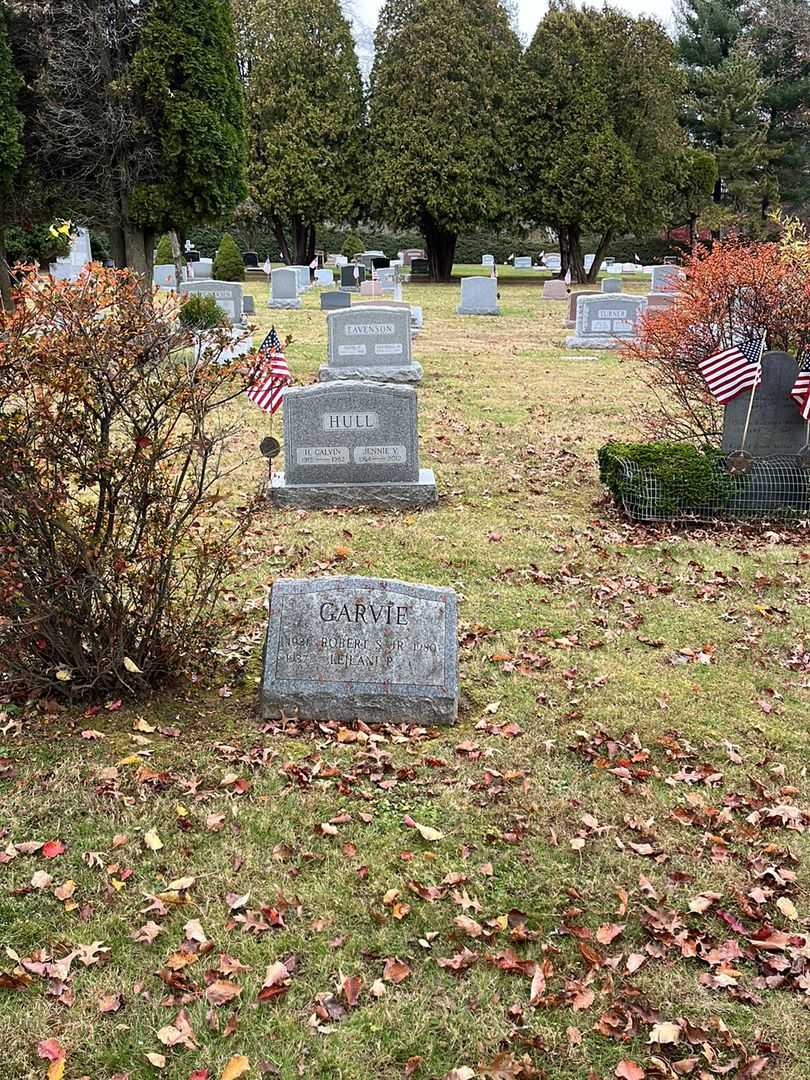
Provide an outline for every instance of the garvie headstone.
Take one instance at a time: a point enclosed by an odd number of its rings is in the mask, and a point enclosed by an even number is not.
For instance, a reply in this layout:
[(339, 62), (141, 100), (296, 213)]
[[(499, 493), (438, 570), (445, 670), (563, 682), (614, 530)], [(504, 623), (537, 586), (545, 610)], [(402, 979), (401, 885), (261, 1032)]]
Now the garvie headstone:
[(622, 280), (616, 277), (604, 277), (601, 282), (601, 293), (620, 293), (623, 291)]
[(596, 296), (582, 295), (577, 302), (575, 334), (566, 339), (566, 348), (607, 349), (614, 348), (623, 340), (633, 339), (636, 335), (637, 324), (646, 307), (646, 297), (623, 294), (605, 296), (600, 294)]
[[(755, 458), (786, 455), (797, 455), (807, 441), (807, 427), (790, 393), (798, 371), (797, 360), (785, 353), (772, 351), (764, 353), (762, 365), (762, 383), (756, 388), (749, 427), (744, 450)], [(750, 399), (750, 391), (746, 391), (733, 399), (725, 406), (722, 448), (729, 453), (741, 448), (743, 432)]]
[(328, 350), (327, 363), (320, 368), (319, 377), (321, 382), (358, 379), (392, 383), (418, 384), (422, 378), (422, 366), (412, 359), (410, 323), (410, 311), (392, 306), (367, 306), (359, 305), (348, 310), (331, 312), (327, 317)]
[(568, 299), (568, 306), (567, 317), (565, 321), (565, 326), (570, 329), (576, 328), (576, 312), (577, 302), (580, 296), (589, 295), (598, 295), (598, 290), (580, 290), (582, 291), (570, 293)]
[(456, 310), (459, 315), (476, 315), (497, 316), (501, 314), (497, 297), (498, 283), (496, 278), (478, 276), (461, 278), (461, 301)]
[(181, 295), (192, 295), (213, 296), (217, 304), (225, 313), (233, 324), (240, 324), (243, 310), (243, 292), (241, 284), (234, 282), (210, 280), (196, 280), (181, 282), (178, 291)]
[(334, 275), (332, 270), (327, 268), (320, 268), (315, 271), (315, 284), (319, 287), (324, 287), (331, 288), (334, 284)]
[(683, 270), (678, 266), (668, 264), (664, 265), (657, 265), (652, 267), (652, 278), (650, 291), (654, 293), (677, 292), (685, 276)]
[(303, 306), (298, 294), (299, 275), (294, 267), (281, 267), (271, 271), (271, 295), (267, 305), (271, 308), (297, 309)]
[(424, 726), (456, 723), (458, 711), (457, 599), (453, 589), (378, 578), (339, 577), (307, 579), (278, 579), (272, 587), (260, 696), (261, 717), (268, 720), (291, 715), (307, 720), (375, 723), (409, 723)]
[(258, 253), (254, 251), (247, 251), (242, 253), (243, 265), (248, 269), (259, 269), (259, 260)]
[(345, 291), (339, 290), (334, 290), (321, 293), (320, 298), (320, 309), (328, 311), (349, 308), (351, 307), (351, 294)]
[(394, 509), (432, 505), (438, 500), (433, 470), (419, 468), (416, 391), (412, 387), (366, 382), (320, 384), (286, 390), (284, 397), (284, 473), (272, 475), (269, 496), (274, 506), (292, 506), (311, 509), (334, 507), (374, 506)]
[(565, 282), (559, 279), (552, 279), (545, 282), (543, 288), (543, 299), (562, 300), (567, 299), (568, 295), (568, 290)]
[(513, 264), (515, 269), (532, 269), (532, 258), (529, 256), (516, 256)]

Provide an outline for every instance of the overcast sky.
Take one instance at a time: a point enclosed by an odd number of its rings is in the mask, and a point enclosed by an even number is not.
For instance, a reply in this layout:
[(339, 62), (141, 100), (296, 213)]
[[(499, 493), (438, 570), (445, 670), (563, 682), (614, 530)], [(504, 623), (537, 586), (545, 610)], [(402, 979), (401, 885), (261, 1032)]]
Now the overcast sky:
[[(610, 0), (611, 5), (624, 10), (634, 15), (645, 14), (655, 16), (668, 25), (672, 23), (672, 0)], [(523, 35), (531, 37), (539, 20), (547, 8), (547, 0), (518, 0), (520, 15), (520, 29)], [(376, 25), (377, 16), (384, 0), (355, 0), (357, 11), (361, 18), (372, 28)]]

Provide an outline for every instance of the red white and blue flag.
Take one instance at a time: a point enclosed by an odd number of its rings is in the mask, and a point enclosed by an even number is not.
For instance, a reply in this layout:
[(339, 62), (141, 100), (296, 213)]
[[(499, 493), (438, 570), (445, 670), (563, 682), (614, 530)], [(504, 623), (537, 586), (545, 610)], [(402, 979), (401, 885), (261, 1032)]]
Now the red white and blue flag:
[(791, 391), (791, 396), (796, 402), (800, 410), (801, 415), (804, 420), (810, 421), (810, 355), (804, 361), (798, 372), (797, 376)]
[(738, 395), (746, 390), (752, 389), (761, 383), (762, 375), (762, 367), (761, 363), (764, 344), (764, 337), (758, 337), (716, 351), (699, 363), (698, 368), (705, 380), (711, 393), (724, 406)]
[(275, 328), (272, 327), (259, 348), (256, 363), (252, 373), (252, 384), (247, 391), (247, 397), (263, 411), (272, 415), (281, 405), (285, 388), (293, 382), (281, 342)]

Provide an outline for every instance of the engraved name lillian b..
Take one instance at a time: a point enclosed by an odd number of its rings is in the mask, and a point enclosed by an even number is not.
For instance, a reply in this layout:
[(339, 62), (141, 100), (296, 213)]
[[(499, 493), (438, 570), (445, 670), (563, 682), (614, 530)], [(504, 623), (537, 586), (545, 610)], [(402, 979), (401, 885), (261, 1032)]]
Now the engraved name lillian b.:
[(334, 601), (325, 601), (320, 606), (320, 618), (322, 622), (335, 623), (343, 621), (358, 624), (407, 626), (408, 605), (397, 605), (390, 603), (376, 606), (372, 603), (366, 604), (360, 603), (340, 605)]

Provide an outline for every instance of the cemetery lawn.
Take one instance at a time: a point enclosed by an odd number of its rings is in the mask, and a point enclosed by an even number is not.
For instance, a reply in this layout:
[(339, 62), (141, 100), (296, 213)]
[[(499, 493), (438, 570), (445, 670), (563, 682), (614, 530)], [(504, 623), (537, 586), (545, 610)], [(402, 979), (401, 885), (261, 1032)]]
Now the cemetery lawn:
[[(595, 452), (609, 437), (637, 437), (633, 414), (647, 398), (632, 369), (614, 357), (564, 362), (563, 302), (541, 301), (539, 286), (502, 282), (502, 319), (454, 316), (458, 285), (405, 287), (426, 318), (413, 350), (427, 372), (419, 397), (422, 464), (436, 470), (440, 507), (419, 513), (267, 511), (244, 545), (244, 570), (225, 598), (222, 644), (194, 681), (139, 707), (111, 702), (92, 714), (0, 711), (0, 845), (58, 841), (0, 864), (0, 1078), (42, 1078), (50, 1065), (36, 1051), (39, 1040), (57, 1039), (66, 1052), (64, 1080), (199, 1080), (233, 1076), (357, 1080), (507, 1078), (773, 1077), (806, 1080), (810, 1073), (807, 1021), (810, 907), (807, 758), (810, 693), (810, 542), (799, 529), (652, 530), (632, 527), (606, 502), (597, 478)], [(462, 707), (458, 727), (438, 731), (261, 726), (254, 717), (267, 587), (276, 576), (367, 574), (451, 586), (460, 594)], [(314, 290), (300, 312), (274, 312), (297, 380), (310, 382), (326, 352), (324, 320)], [(262, 481), (264, 466), (255, 449), (269, 423), (246, 402), (237, 405), (249, 430), (233, 452), (249, 459), (227, 494), (236, 502)], [(264, 278), (245, 287), (256, 296), (260, 337), (269, 325)], [(44, 968), (78, 951), (68, 966)]]

